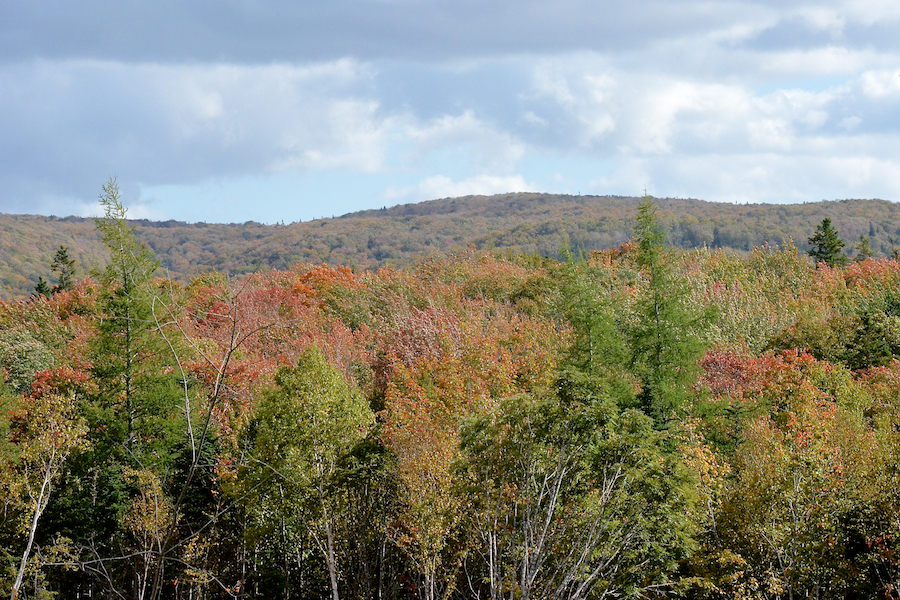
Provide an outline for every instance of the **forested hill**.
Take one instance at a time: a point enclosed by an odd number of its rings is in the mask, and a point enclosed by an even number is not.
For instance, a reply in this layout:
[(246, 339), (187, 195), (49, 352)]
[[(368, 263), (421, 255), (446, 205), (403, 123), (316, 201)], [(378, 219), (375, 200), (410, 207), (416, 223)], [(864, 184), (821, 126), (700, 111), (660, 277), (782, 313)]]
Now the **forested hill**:
[[(210, 270), (233, 273), (272, 268), (283, 269), (301, 261), (345, 265), (360, 269), (387, 266), (402, 267), (427, 257), (470, 246), (557, 256), (566, 245), (574, 252), (611, 248), (631, 237), (638, 197), (584, 196), (520, 193), (445, 199), (348, 214), (340, 217), (285, 225), (199, 223), (134, 221), (137, 237), (148, 244), (171, 277), (184, 280)], [(872, 236), (871, 246), (876, 256), (890, 254), (895, 244), (900, 245), (900, 206), (883, 200), (847, 200), (789, 205), (731, 205), (688, 199), (657, 199), (660, 218), (667, 230), (667, 243), (686, 248), (706, 246), (747, 250), (765, 243), (777, 244), (790, 237), (801, 250), (806, 250), (806, 241), (823, 218), (830, 217), (850, 249), (861, 235)], [(105, 264), (105, 254), (91, 219), (0, 214), (0, 295), (4, 300), (28, 296), (41, 275), (46, 277), (57, 246), (68, 245), (70, 256), (76, 260), (78, 277)]]

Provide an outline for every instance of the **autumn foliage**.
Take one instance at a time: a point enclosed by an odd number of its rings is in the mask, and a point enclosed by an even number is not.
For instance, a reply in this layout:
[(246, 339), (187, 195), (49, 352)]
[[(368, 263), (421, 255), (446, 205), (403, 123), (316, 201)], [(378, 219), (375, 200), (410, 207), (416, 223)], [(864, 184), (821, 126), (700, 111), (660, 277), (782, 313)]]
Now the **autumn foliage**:
[(187, 283), (150, 276), (119, 282), (112, 275), (83, 280), (50, 296), (0, 304), (2, 431), (0, 590), (29, 597), (218, 598), (759, 598), (896, 598), (900, 584), (900, 262), (870, 258), (843, 266), (816, 266), (789, 242), (739, 255), (719, 250), (673, 251), (660, 242), (649, 210), (637, 239), (610, 250), (561, 260), (473, 249), (418, 262), (413, 268), (364, 271), (313, 263), (231, 277), (208, 272)]

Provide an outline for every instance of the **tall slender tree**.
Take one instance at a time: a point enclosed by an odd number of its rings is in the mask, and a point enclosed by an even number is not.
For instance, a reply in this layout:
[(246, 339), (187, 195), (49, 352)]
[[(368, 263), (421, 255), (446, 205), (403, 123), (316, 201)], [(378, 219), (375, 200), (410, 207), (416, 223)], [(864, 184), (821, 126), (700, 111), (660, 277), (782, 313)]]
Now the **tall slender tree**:
[(148, 285), (159, 264), (149, 249), (135, 238), (134, 229), (126, 220), (127, 211), (121, 202), (120, 192), (115, 179), (111, 178), (103, 187), (99, 200), (105, 212), (104, 218), (94, 220), (103, 242), (110, 254), (110, 259), (106, 269), (98, 274), (104, 290), (103, 306), (105, 310), (99, 328), (94, 369), (110, 400), (121, 398), (123, 404), (121, 408), (126, 420), (125, 442), (129, 452), (134, 452), (135, 420), (138, 413), (135, 403), (136, 376), (139, 363), (146, 350), (150, 331), (153, 325)]
[(54, 293), (71, 290), (74, 285), (75, 260), (69, 257), (68, 251), (68, 247), (64, 245), (60, 245), (57, 250), (51, 265), (51, 269), (57, 276), (57, 284), (50, 289)]
[(640, 305), (637, 321), (631, 333), (632, 367), (642, 381), (640, 397), (644, 410), (653, 417), (658, 426), (663, 427), (679, 415), (693, 392), (692, 386), (699, 372), (699, 360), (704, 350), (704, 345), (698, 335), (708, 315), (692, 315), (685, 303), (686, 289), (675, 275), (663, 247), (665, 237), (658, 222), (656, 206), (646, 194), (638, 210), (635, 238), (638, 244), (637, 258), (646, 282), (646, 292)]
[[(116, 524), (109, 527), (110, 538), (91, 540), (90, 552), (106, 571), (116, 572), (120, 565), (131, 565), (132, 573), (117, 572), (117, 581), (107, 581), (110, 588), (127, 589), (133, 597), (152, 600), (159, 597), (162, 577), (170, 557), (169, 538), (178, 524), (178, 513), (169, 521), (157, 521), (154, 525), (158, 530), (152, 537), (122, 514), (143, 514), (147, 497), (156, 499), (162, 507), (172, 500), (147, 491), (169, 491), (174, 462), (185, 441), (184, 420), (194, 418), (190, 411), (179, 411), (181, 396), (188, 393), (185, 376), (178, 377), (173, 366), (177, 361), (171, 341), (166, 339), (154, 311), (154, 303), (158, 301), (153, 279), (158, 263), (150, 250), (135, 237), (115, 179), (111, 178), (103, 187), (100, 202), (105, 211), (104, 218), (94, 220), (109, 254), (109, 261), (105, 269), (94, 274), (101, 284), (98, 304), (99, 320), (90, 350), (95, 390), (86, 409), (95, 448), (90, 469), (108, 473), (107, 489), (102, 491), (109, 500), (102, 519), (116, 513)], [(131, 562), (111, 559), (123, 549), (133, 557)]]

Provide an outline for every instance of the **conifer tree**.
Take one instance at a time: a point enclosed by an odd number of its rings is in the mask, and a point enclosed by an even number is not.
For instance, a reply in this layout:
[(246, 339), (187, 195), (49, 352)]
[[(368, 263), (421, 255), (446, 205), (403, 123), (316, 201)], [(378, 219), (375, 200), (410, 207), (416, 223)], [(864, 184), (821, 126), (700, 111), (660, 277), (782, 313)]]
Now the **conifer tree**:
[(148, 284), (158, 265), (150, 250), (135, 238), (133, 229), (126, 221), (126, 210), (121, 201), (116, 179), (112, 178), (103, 187), (100, 202), (106, 212), (104, 218), (94, 220), (103, 242), (110, 253), (110, 260), (106, 269), (98, 274), (104, 288), (103, 306), (106, 312), (100, 325), (94, 371), (102, 383), (109, 398), (122, 397), (127, 430), (125, 436), (126, 444), (130, 452), (134, 450), (135, 418), (137, 413), (134, 400), (137, 368), (146, 349), (152, 322)]
[(686, 290), (673, 273), (663, 247), (665, 236), (659, 225), (655, 206), (650, 197), (646, 195), (638, 210), (635, 238), (638, 245), (637, 257), (647, 283), (646, 295), (639, 310), (638, 320), (631, 334), (633, 370), (643, 381), (640, 399), (644, 409), (655, 421), (658, 427), (665, 427), (681, 410), (692, 394), (692, 386), (699, 371), (698, 362), (705, 348), (697, 335), (705, 316), (693, 316), (685, 305)]
[(72, 289), (74, 282), (75, 260), (70, 258), (68, 254), (68, 247), (64, 245), (60, 245), (51, 264), (51, 270), (57, 274), (57, 284), (51, 288), (52, 293), (55, 293)]
[(847, 259), (843, 255), (843, 251), (845, 244), (832, 225), (830, 218), (825, 218), (817, 228), (815, 234), (807, 240), (811, 247), (807, 253), (813, 258), (816, 263), (824, 262), (829, 266), (841, 266), (845, 264)]
[(43, 276), (39, 276), (37, 285), (35, 287), (31, 297), (42, 296), (48, 298), (55, 293), (72, 289), (74, 281), (75, 260), (68, 257), (68, 247), (60, 245), (51, 264), (51, 270), (57, 274), (58, 284), (51, 286)]
[(52, 294), (52, 290), (50, 286), (43, 276), (39, 276), (38, 281), (36, 285), (32, 294), (33, 297), (40, 297), (38, 296), (48, 297)]
[[(183, 419), (193, 418), (189, 411), (179, 415), (179, 399), (185, 391), (170, 367), (176, 361), (154, 315), (155, 292), (152, 278), (159, 264), (149, 249), (135, 237), (133, 227), (129, 225), (116, 181), (112, 178), (103, 186), (100, 201), (106, 215), (94, 222), (109, 253), (107, 268), (93, 275), (102, 283), (98, 306), (101, 312), (96, 334), (92, 341), (92, 368), (97, 390), (88, 410), (95, 444), (93, 456), (95, 467), (109, 471), (108, 491), (109, 503), (127, 507), (113, 534), (113, 546), (105, 546), (106, 539), (93, 551), (99, 560), (109, 560), (114, 546), (131, 548), (137, 558), (131, 563), (130, 586), (135, 596), (156, 600), (160, 595), (164, 575), (171, 564), (172, 540), (182, 515), (180, 505), (169, 496), (170, 488), (183, 495), (192, 481), (172, 481), (179, 473), (174, 464), (184, 444)], [(140, 515), (156, 515), (148, 521)]]
[(854, 259), (857, 262), (861, 262), (874, 256), (874, 252), (871, 247), (871, 237), (861, 234), (858, 242), (854, 244), (854, 248), (858, 251)]

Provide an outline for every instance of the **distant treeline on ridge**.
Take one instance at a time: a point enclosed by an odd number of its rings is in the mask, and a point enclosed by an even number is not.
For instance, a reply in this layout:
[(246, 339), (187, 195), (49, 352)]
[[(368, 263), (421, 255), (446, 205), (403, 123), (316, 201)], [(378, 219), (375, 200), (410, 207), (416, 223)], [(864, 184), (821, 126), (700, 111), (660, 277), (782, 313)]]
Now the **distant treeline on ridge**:
[[(559, 256), (567, 249), (575, 254), (619, 246), (633, 235), (635, 210), (641, 198), (614, 196), (578, 196), (532, 193), (520, 193), (489, 196), (467, 196), (351, 213), (340, 217), (280, 225), (253, 223), (233, 224), (133, 221), (138, 239), (146, 243), (161, 262), (161, 273), (182, 282), (212, 270), (236, 275), (262, 269), (285, 269), (297, 263), (324, 263), (361, 269), (407, 266), (430, 256), (441, 255), (468, 247)], [(686, 249), (704, 247), (746, 250), (791, 239), (801, 252), (807, 250), (807, 240), (824, 218), (830, 218), (852, 256), (854, 244), (867, 235), (874, 256), (891, 256), (900, 242), (900, 205), (882, 200), (846, 200), (786, 205), (738, 205), (669, 198), (656, 200), (668, 243)], [(78, 278), (105, 266), (105, 255), (92, 219), (0, 214), (0, 299), (27, 298), (42, 275), (46, 277), (56, 249), (65, 245), (76, 262)]]

